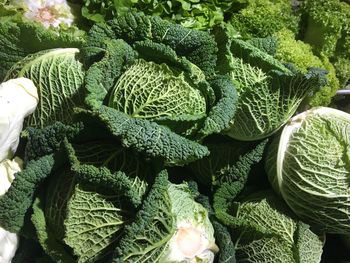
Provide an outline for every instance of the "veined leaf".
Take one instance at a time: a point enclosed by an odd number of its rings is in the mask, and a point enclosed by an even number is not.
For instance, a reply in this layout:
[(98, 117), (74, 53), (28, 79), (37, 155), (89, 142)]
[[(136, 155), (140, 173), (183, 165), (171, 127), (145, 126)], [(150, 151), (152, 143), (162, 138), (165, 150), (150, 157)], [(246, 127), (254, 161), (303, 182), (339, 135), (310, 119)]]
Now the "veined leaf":
[(77, 184), (75, 187), (74, 192), (67, 205), (67, 216), (64, 222), (66, 232), (64, 241), (73, 249), (75, 255), (79, 257), (78, 262), (92, 262), (108, 253), (108, 248), (117, 241), (121, 233), (120, 231), (131, 218), (130, 212), (124, 206), (125, 202), (120, 195), (113, 193), (101, 191), (101, 188), (97, 189), (92, 186)]
[(57, 121), (66, 122), (70, 122), (72, 118), (73, 107), (82, 104), (82, 98), (81, 89), (85, 75), (82, 64), (77, 59), (77, 55), (79, 54), (79, 50), (75, 48), (61, 48), (59, 49), (46, 50), (33, 54), (29, 55), (14, 65), (9, 71), (5, 79), (9, 79), (19, 77), (25, 77), (31, 79), (37, 88), (39, 96), (39, 103), (34, 113), (27, 118), (26, 123), (27, 126), (32, 126), (41, 128)]

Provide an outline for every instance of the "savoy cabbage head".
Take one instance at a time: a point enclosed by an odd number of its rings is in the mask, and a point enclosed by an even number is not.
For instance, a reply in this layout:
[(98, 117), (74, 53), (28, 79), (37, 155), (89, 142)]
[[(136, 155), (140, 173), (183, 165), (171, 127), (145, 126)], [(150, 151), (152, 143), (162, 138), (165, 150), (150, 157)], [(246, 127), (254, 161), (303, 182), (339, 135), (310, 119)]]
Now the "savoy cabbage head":
[[(285, 65), (267, 52), (272, 50), (261, 49), (255, 46), (253, 42), (244, 41), (232, 36), (229, 25), (216, 28), (216, 39), (219, 45), (219, 58), (217, 67), (220, 72), (227, 75), (233, 82), (237, 90), (238, 98), (236, 113), (232, 119), (230, 128), (225, 131), (227, 135), (235, 139), (245, 141), (252, 141), (262, 139), (271, 135), (281, 128), (296, 111), (299, 106), (305, 98), (326, 84), (326, 71), (316, 68), (310, 68), (307, 73), (303, 73), (296, 70), (293, 65)], [(261, 39), (258, 46), (263, 47), (271, 47), (271, 38)]]
[(119, 138), (124, 146), (129, 147), (150, 157), (162, 160), (168, 165), (182, 165), (201, 158), (208, 154), (208, 149), (200, 144), (201, 139), (212, 133), (218, 133), (229, 126), (229, 121), (234, 116), (236, 97), (235, 89), (232, 83), (227, 77), (216, 75), (215, 71), (217, 47), (215, 41), (208, 33), (187, 29), (155, 17), (151, 17), (136, 13), (128, 13), (106, 23), (93, 26), (88, 35), (86, 44), (82, 49), (85, 64), (88, 68), (85, 82), (86, 98), (85, 102), (89, 107), (89, 111), (81, 111), (81, 115), (88, 116), (107, 127), (113, 135)]
[(230, 222), (231, 228), (231, 232), (235, 246), (237, 262), (272, 262), (309, 263), (318, 263), (321, 259), (324, 237), (318, 235), (310, 229), (310, 227), (297, 219), (284, 203), (270, 191), (259, 191), (252, 194), (248, 194), (240, 198), (236, 201), (232, 203), (231, 211), (233, 220)]
[[(26, 137), (28, 142), (25, 153), (26, 167), (18, 176), (9, 190), (0, 200), (0, 223), (5, 229), (15, 233), (25, 233), (39, 242), (44, 252), (55, 262), (133, 262), (152, 259), (152, 262), (205, 262), (212, 263), (218, 248), (215, 241), (214, 228), (209, 218), (210, 209), (196, 201), (198, 194), (194, 185), (186, 182), (176, 184), (169, 182), (166, 169), (160, 172), (159, 164), (148, 161), (136, 152), (122, 146), (119, 141), (101, 128), (100, 133), (95, 133), (92, 128), (94, 124), (85, 122), (70, 126), (57, 123), (42, 129), (28, 129)], [(223, 226), (216, 224), (218, 235), (230, 241)], [(224, 248), (220, 258), (230, 258), (230, 254)]]
[(349, 173), (350, 169), (349, 154), (349, 135), (350, 115), (335, 109), (323, 107), (318, 107), (301, 113), (292, 118), (282, 131), (281, 135), (271, 144), (268, 157), (266, 161), (266, 169), (271, 183), (274, 188), (283, 198), (291, 209), (303, 220), (309, 224), (328, 233), (336, 233), (349, 235), (350, 231), (349, 184)]
[(214, 262), (214, 255), (218, 250), (214, 236), (214, 229), (209, 219), (208, 211), (200, 204), (194, 201), (195, 195), (191, 190), (187, 183), (177, 184), (170, 183), (167, 178), (167, 172), (164, 170), (159, 173), (151, 190), (144, 202), (136, 217), (134, 222), (126, 227), (125, 234), (116, 249), (112, 262), (155, 262), (178, 263), (183, 262), (206, 263), (210, 263)]

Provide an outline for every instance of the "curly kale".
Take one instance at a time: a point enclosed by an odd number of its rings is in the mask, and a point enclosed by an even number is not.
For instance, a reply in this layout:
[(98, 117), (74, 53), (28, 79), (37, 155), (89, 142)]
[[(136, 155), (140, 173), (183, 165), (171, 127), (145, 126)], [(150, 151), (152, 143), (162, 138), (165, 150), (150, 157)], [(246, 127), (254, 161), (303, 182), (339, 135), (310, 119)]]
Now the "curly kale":
[(319, 2), (317, 1), (308, 0), (302, 1), (301, 10), (303, 14), (303, 24), (304, 30), (302, 39), (313, 47), (317, 54), (322, 54), (328, 57), (332, 57), (334, 54), (341, 39), (350, 34), (350, 6), (345, 2), (338, 0), (324, 0)]

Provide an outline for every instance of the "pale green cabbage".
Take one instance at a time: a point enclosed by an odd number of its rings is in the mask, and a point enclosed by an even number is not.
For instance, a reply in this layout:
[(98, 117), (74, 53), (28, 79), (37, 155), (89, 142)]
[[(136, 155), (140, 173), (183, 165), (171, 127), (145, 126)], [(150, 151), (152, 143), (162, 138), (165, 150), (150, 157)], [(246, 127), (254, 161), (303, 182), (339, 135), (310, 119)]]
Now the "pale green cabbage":
[(73, 107), (82, 104), (82, 98), (81, 89), (85, 75), (82, 63), (79, 62), (77, 58), (79, 50), (75, 48), (61, 48), (57, 49), (45, 50), (29, 55), (21, 60), (12, 67), (7, 74), (6, 79), (18, 77), (25, 77), (31, 79), (37, 88), (39, 97), (39, 103), (36, 111), (26, 121), (26, 126), (43, 127), (58, 121), (65, 122), (70, 122), (72, 118)]
[(273, 187), (283, 198), (292, 210), (304, 221), (328, 233), (350, 234), (350, 185), (349, 181), (350, 167), (350, 115), (335, 109), (323, 107), (318, 107), (302, 113), (292, 118), (284, 128), (280, 136), (272, 143), (266, 164), (266, 169)]
[(243, 262), (259, 263), (263, 262), (270, 263), (319, 263), (321, 259), (323, 243), (323, 235), (319, 236), (312, 231), (309, 226), (298, 220), (283, 202), (271, 192), (267, 191), (260, 191), (246, 196), (233, 203), (232, 214), (236, 219), (232, 223), (232, 233), (233, 241), (236, 245), (236, 259), (238, 263)]

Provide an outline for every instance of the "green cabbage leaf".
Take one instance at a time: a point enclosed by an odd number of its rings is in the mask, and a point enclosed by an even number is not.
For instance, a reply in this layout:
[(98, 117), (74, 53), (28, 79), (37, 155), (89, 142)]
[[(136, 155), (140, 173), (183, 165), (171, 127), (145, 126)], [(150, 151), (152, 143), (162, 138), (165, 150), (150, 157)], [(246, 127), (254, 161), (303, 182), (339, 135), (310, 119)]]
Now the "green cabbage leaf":
[(25, 77), (31, 79), (37, 88), (39, 96), (39, 102), (36, 111), (26, 119), (25, 125), (35, 127), (41, 128), (54, 123), (56, 121), (60, 121), (69, 124), (72, 120), (73, 107), (83, 104), (82, 86), (84, 81), (85, 72), (82, 63), (78, 61), (79, 49), (75, 48), (59, 48), (57, 49), (44, 50), (27, 56), (12, 66), (5, 77), (5, 79), (10, 79), (20, 77)]
[(272, 192), (266, 191), (255, 192), (255, 193), (243, 196), (233, 203), (231, 208), (233, 219), (230, 224), (233, 241), (235, 245), (237, 262), (276, 262), (315, 263), (320, 262), (322, 253), (323, 241), (323, 235), (319, 236), (311, 230), (309, 226), (298, 220), (295, 217), (289, 210), (287, 206), (276, 197)]

